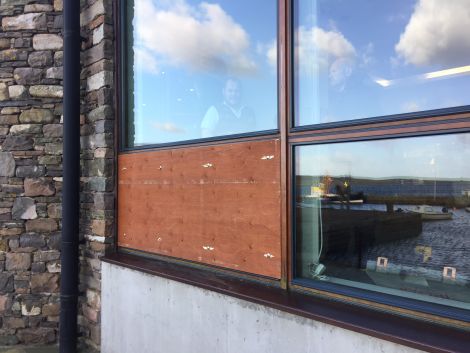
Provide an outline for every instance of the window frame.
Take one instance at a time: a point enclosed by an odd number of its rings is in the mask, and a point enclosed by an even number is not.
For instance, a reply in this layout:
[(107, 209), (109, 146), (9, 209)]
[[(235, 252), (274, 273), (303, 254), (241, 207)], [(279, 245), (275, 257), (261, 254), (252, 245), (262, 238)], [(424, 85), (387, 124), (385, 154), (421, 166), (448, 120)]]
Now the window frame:
[[(281, 175), (281, 244), (282, 252), (281, 281), (266, 280), (258, 276), (159, 255), (152, 255), (117, 247), (117, 228), (115, 232), (115, 244), (114, 254), (108, 254), (104, 260), (113, 263), (125, 264), (127, 256), (138, 256), (147, 267), (149, 258), (171, 264), (184, 271), (202, 271), (208, 273), (216, 273), (224, 278), (246, 279), (254, 285), (264, 284), (271, 288), (280, 288), (288, 296), (298, 293), (306, 294), (306, 298), (323, 298), (325, 306), (340, 302), (366, 313), (382, 312), (399, 316), (404, 319), (418, 320), (424, 328), (442, 324), (442, 332), (461, 332), (459, 324), (449, 323), (447, 319), (454, 319), (469, 329), (470, 311), (398, 297), (377, 292), (358, 290), (354, 288), (328, 283), (324, 286), (313, 286), (295, 278), (295, 161), (294, 150), (296, 146), (318, 144), (359, 141), (470, 132), (470, 105), (460, 107), (343, 121), (339, 122), (295, 126), (294, 105), (294, 59), (293, 0), (277, 0), (277, 30), (278, 34), (277, 83), (278, 128), (241, 134), (197, 139), (167, 143), (128, 147), (127, 140), (128, 69), (127, 60), (127, 23), (126, 2), (122, 0), (115, 0), (116, 41), (115, 52), (116, 61), (115, 80), (117, 89), (115, 93), (117, 113), (115, 146), (118, 154), (135, 153), (162, 149), (191, 147), (247, 141), (255, 139), (280, 139), (281, 147), (280, 171)], [(394, 334), (381, 337), (394, 341)], [(260, 302), (260, 298), (253, 296), (251, 301)], [(374, 136), (372, 132), (384, 133)], [(243, 299), (251, 300), (247, 294)], [(408, 313), (403, 313), (401, 309), (407, 309)], [(358, 137), (349, 136), (354, 132)], [(456, 126), (461, 123), (467, 127)], [(399, 342), (406, 345), (406, 341)], [(284, 306), (284, 310), (290, 311)]]

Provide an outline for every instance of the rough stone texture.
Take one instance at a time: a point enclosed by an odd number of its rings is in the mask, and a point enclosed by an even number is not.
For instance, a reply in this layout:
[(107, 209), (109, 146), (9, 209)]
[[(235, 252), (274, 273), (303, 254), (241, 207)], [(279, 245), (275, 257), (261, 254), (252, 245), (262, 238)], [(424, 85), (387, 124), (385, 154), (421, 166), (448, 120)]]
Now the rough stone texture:
[(11, 177), (15, 175), (15, 168), (16, 164), (14, 159), (12, 153), (8, 152), (0, 152), (0, 177)]
[(27, 270), (30, 268), (31, 264), (31, 254), (29, 253), (8, 253), (7, 252), (6, 257), (5, 267), (7, 271), (22, 270)]
[[(57, 342), (59, 306), (61, 217), (62, 213), (61, 195), (62, 183), (62, 113), (63, 79), (62, 0), (0, 0), (0, 18), (2, 25), (0, 36), (0, 278), (0, 345), (47, 344)], [(112, 244), (112, 234), (114, 227), (114, 86), (113, 77), (114, 63), (113, 0), (83, 0), (81, 13), (83, 44), (81, 125), (82, 145), (82, 174), (80, 222), (80, 259), (79, 339), (86, 352), (98, 351), (100, 343), (101, 285), (101, 267), (99, 259)]]
[(33, 219), (37, 219), (36, 205), (34, 199), (27, 197), (20, 197), (15, 199), (12, 209), (12, 218), (16, 220), (25, 219), (23, 220)]
[(33, 48), (36, 50), (61, 50), (63, 46), (63, 41), (61, 36), (60, 35), (52, 34), (38, 34), (33, 36)]
[(49, 123), (53, 121), (54, 120), (54, 116), (50, 109), (41, 109), (33, 108), (33, 109), (22, 111), (22, 112), (19, 117), (20, 122), (23, 123)]
[(12, 17), (4, 17), (2, 20), (2, 27), (4, 31), (30, 30), (44, 30), (47, 25), (47, 17), (45, 13), (30, 13)]
[(57, 315), (60, 261), (60, 244), (62, 169), (62, 153), (60, 147), (62, 143), (62, 69), (61, 2), (50, 0), (0, 0), (0, 19), (1, 23), (0, 38), (0, 345), (30, 345), (55, 343), (57, 339), (58, 325)]
[(62, 98), (63, 96), (63, 90), (62, 86), (56, 85), (37, 85), (35, 86), (31, 86), (29, 90), (30, 95), (34, 97), (45, 98)]

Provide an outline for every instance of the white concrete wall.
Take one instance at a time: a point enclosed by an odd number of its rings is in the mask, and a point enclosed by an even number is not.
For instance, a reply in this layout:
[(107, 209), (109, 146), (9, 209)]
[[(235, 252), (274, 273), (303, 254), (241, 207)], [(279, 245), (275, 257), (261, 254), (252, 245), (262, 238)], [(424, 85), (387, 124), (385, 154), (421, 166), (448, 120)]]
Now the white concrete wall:
[(288, 353), (410, 353), (419, 351), (413, 349), (300, 317), (262, 306), (184, 284), (105, 263), (103, 263), (102, 274), (102, 353)]

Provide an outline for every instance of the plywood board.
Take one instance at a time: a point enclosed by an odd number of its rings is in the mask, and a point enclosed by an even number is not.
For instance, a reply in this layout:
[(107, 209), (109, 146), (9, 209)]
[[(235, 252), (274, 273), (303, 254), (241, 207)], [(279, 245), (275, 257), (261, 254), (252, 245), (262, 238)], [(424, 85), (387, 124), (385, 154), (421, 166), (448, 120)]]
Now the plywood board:
[(119, 246), (242, 271), (280, 279), (281, 270), (280, 140), (269, 140), (218, 145), (133, 153), (119, 155), (118, 162), (118, 241)]

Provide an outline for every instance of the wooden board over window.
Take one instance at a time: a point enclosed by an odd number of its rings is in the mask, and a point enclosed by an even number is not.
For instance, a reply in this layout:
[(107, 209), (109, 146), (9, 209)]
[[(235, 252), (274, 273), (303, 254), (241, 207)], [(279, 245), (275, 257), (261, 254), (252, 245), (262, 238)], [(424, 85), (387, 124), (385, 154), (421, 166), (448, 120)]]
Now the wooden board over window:
[(118, 205), (118, 242), (119, 246), (242, 271), (275, 278), (281, 278), (281, 257), (280, 144), (279, 140), (260, 141), (123, 154), (118, 157), (119, 200)]

